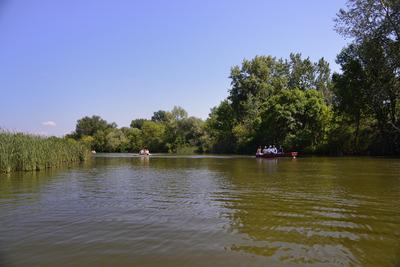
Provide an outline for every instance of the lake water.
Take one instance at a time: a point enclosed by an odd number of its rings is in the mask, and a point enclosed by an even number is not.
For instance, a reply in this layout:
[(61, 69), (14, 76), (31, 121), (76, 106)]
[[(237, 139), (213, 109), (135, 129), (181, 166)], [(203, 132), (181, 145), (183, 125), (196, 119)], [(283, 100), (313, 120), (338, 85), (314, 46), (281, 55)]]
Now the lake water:
[(0, 176), (0, 266), (245, 266), (400, 266), (400, 160), (379, 158), (325, 158), (315, 157), (291, 159), (257, 159), (250, 157), (210, 156), (175, 156), (161, 155), (143, 158), (127, 154), (96, 155), (92, 161), (80, 166), (33, 173), (16, 173)]

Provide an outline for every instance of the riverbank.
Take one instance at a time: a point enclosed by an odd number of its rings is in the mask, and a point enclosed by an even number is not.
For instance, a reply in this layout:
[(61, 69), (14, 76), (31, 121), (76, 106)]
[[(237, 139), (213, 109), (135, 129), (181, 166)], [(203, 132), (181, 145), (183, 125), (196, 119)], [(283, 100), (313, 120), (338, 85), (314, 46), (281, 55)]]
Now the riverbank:
[(7, 173), (15, 171), (33, 171), (56, 167), (69, 163), (82, 162), (90, 157), (90, 149), (80, 142), (70, 139), (51, 137), (43, 137), (34, 135), (19, 133), (0, 132), (0, 173)]

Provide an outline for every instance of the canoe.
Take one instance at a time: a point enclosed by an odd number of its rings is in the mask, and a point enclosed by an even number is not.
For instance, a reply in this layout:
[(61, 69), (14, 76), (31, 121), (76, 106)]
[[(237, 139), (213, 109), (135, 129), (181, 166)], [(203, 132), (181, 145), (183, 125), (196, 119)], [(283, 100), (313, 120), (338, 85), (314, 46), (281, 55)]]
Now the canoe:
[(298, 156), (298, 152), (287, 152), (283, 153), (275, 153), (277, 154), (271, 153), (259, 155), (256, 155), (257, 158), (270, 158), (287, 157), (296, 158)]

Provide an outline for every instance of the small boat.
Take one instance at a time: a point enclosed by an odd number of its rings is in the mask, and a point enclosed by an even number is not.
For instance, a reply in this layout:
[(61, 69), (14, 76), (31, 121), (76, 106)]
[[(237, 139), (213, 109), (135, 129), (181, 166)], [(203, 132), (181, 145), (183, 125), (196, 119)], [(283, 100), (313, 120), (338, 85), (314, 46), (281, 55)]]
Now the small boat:
[(274, 153), (256, 154), (257, 159), (258, 158), (270, 158), (285, 157), (289, 157), (296, 158), (298, 156), (298, 152), (277, 152), (279, 153)]

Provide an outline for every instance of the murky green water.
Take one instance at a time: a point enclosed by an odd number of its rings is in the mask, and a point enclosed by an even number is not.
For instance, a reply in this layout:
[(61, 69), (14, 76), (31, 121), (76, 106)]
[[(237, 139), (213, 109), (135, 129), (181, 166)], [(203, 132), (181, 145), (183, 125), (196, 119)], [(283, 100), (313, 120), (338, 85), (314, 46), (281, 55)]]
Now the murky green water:
[(97, 156), (91, 163), (73, 168), (34, 173), (18, 173), (0, 176), (0, 266), (306, 266), (400, 266), (400, 160), (372, 158), (306, 158), (273, 160), (244, 157), (184, 157), (156, 156), (146, 159), (126, 155)]

